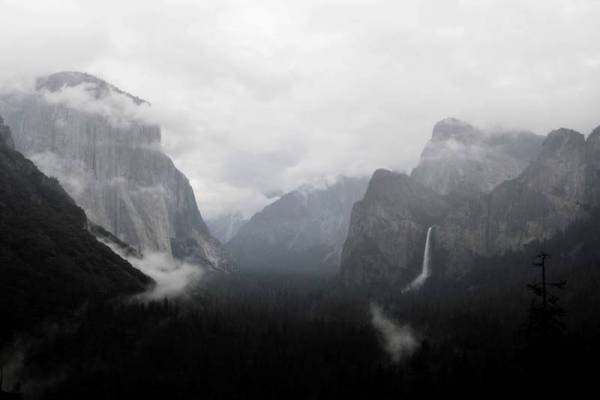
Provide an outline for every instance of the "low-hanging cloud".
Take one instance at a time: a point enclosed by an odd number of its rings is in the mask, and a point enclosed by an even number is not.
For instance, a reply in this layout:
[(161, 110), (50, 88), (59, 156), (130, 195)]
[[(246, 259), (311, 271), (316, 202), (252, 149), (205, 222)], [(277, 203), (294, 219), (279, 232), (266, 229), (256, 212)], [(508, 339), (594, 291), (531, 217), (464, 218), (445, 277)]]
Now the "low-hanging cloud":
[(477, 1), (414, 0), (400, 1), (374, 0), (256, 0), (194, 1), (190, 0), (76, 1), (46, 2), (27, 0), (0, 0), (0, 51), (3, 56), (0, 86), (14, 85), (18, 77), (32, 77), (62, 70), (80, 70), (92, 73), (152, 103), (150, 109), (163, 128), (163, 146), (192, 183), (203, 214), (209, 217), (236, 210), (249, 214), (268, 203), (267, 193), (288, 191), (323, 175), (368, 175), (378, 168), (409, 170), (413, 168), (435, 122), (450, 115), (484, 127), (501, 125), (544, 134), (562, 125), (587, 133), (600, 122), (595, 105), (600, 103), (600, 53), (595, 38), (600, 37), (600, 2), (591, 0), (501, 0)]
[(135, 298), (143, 301), (178, 297), (185, 294), (196, 284), (201, 280), (205, 273), (205, 269), (198, 265), (193, 265), (180, 260), (174, 259), (169, 253), (147, 251), (138, 257), (125, 254), (126, 253), (112, 243), (105, 241), (101, 241), (114, 251), (114, 252), (155, 281), (155, 285), (151, 289), (144, 293), (135, 296)]
[(103, 93), (101, 97), (97, 98), (95, 94), (95, 83), (87, 82), (73, 86), (66, 86), (58, 90), (52, 91), (43, 89), (41, 93), (49, 104), (59, 104), (83, 112), (100, 115), (105, 118), (109, 123), (118, 128), (127, 129), (131, 123), (138, 123), (152, 125), (156, 125), (160, 123), (158, 116), (150, 108), (150, 104), (146, 103), (138, 104), (130, 97), (122, 93), (119, 93), (109, 88)]
[(143, 299), (156, 299), (176, 297), (182, 295), (193, 285), (198, 283), (202, 278), (204, 274), (204, 269), (198, 265), (194, 265), (174, 259), (170, 254), (164, 253), (145, 253), (141, 259), (129, 259), (130, 263), (155, 280), (156, 284), (154, 288), (149, 292), (139, 295)]
[(394, 364), (402, 361), (411, 356), (419, 348), (419, 343), (415, 337), (415, 333), (409, 324), (401, 325), (394, 321), (386, 315), (381, 307), (372, 302), (370, 305), (371, 319), (371, 323), (378, 333), (384, 349)]

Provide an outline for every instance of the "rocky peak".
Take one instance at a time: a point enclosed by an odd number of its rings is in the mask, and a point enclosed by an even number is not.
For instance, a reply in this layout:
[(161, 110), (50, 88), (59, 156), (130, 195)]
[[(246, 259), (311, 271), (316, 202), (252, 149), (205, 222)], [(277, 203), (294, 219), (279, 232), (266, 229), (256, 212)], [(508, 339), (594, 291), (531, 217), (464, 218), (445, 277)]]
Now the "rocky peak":
[(370, 180), (368, 185), (367, 194), (372, 194), (380, 192), (379, 188), (385, 189), (386, 183), (390, 180), (395, 179), (399, 181), (406, 181), (407, 175), (393, 172), (389, 170), (385, 169), (377, 169), (373, 174)]
[(576, 131), (564, 128), (560, 128), (551, 132), (548, 135), (542, 146), (542, 150), (540, 156), (541, 158), (548, 157), (566, 157), (581, 152), (585, 146), (585, 139), (584, 135)]
[(11, 135), (10, 128), (4, 124), (3, 118), (0, 115), (0, 147), (6, 147), (4, 148), (14, 149), (14, 143)]
[(589, 134), (587, 139), (586, 142), (587, 147), (591, 147), (595, 149), (600, 149), (600, 126), (598, 126)]
[(543, 138), (530, 132), (518, 131), (506, 131), (484, 132), (473, 126), (453, 118), (449, 118), (439, 122), (434, 126), (432, 139), (425, 146), (418, 166), (412, 171), (411, 176), (424, 185), (442, 194), (454, 194), (462, 197), (489, 192), (502, 182), (517, 177), (537, 155), (540, 149)]
[(571, 129), (560, 128), (549, 133), (543, 143), (539, 156), (531, 164), (524, 173), (522, 177), (531, 180), (534, 173), (537, 176), (539, 174), (545, 175), (549, 173), (556, 174), (562, 171), (565, 173), (574, 172), (574, 168), (585, 163), (586, 144), (584, 135)]
[(416, 181), (406, 174), (394, 172), (384, 169), (379, 169), (374, 172), (371, 179), (365, 196), (365, 200), (381, 200), (388, 199), (394, 201), (401, 201), (413, 196), (415, 192), (421, 191), (426, 188), (416, 183)]
[(528, 187), (540, 193), (546, 193), (563, 202), (567, 201), (571, 203), (580, 200), (585, 186), (586, 145), (584, 135), (573, 130), (562, 128), (549, 133), (542, 145), (542, 149), (538, 157), (523, 173), (518, 179), (521, 183), (525, 183)]
[(472, 143), (480, 139), (482, 135), (480, 131), (471, 125), (455, 118), (446, 118), (436, 123), (433, 129), (432, 141), (443, 141), (454, 140), (458, 142), (467, 144)]
[(378, 169), (374, 171), (374, 172), (371, 179), (371, 182), (373, 182), (392, 177), (398, 175), (404, 175), (402, 174), (398, 174), (386, 169)]
[(123, 91), (115, 86), (93, 75), (87, 73), (72, 71), (63, 71), (43, 77), (37, 79), (36, 84), (36, 90), (40, 91), (47, 90), (51, 92), (55, 92), (67, 87), (75, 87), (84, 84), (90, 85), (87, 89), (89, 92), (93, 93), (95, 98), (98, 99), (105, 97), (111, 93), (115, 93), (126, 96), (137, 104), (149, 104), (147, 101)]
[(375, 171), (371, 179), (366, 193), (363, 199), (363, 203), (380, 204), (390, 206), (403, 213), (410, 216), (418, 222), (428, 226), (434, 223), (446, 210), (446, 206), (445, 202), (440, 195), (431, 189), (426, 187), (407, 174), (394, 172), (384, 169), (380, 169)]

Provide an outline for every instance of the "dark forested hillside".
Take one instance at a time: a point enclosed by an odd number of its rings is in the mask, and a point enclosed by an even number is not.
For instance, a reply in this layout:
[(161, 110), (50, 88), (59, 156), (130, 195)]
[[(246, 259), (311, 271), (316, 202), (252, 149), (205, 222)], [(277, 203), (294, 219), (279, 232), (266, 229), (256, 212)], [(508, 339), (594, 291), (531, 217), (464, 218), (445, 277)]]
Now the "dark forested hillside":
[[(404, 295), (394, 286), (349, 291), (335, 281), (299, 274), (237, 274), (219, 277), (184, 301), (165, 301), (142, 304), (100, 304), (84, 309), (76, 318), (60, 322), (56, 337), (25, 353), (25, 367), (20, 376), (27, 387), (42, 388), (43, 398), (208, 398), (365, 398), (384, 399), (405, 396), (457, 395), (468, 396), (530, 394), (569, 394), (575, 396), (593, 383), (594, 370), (587, 367), (600, 356), (600, 314), (597, 309), (600, 277), (600, 237), (595, 228), (600, 221), (600, 211), (592, 211), (588, 219), (578, 221), (554, 239), (505, 256), (476, 260), (480, 267), (450, 284), (438, 270), (420, 291)], [(539, 273), (530, 263), (541, 248), (553, 253), (548, 262), (548, 280), (567, 280), (567, 287), (556, 293), (566, 314), (559, 319), (566, 325), (562, 334), (542, 344), (530, 333), (528, 324), (533, 297), (526, 285), (537, 280)], [(395, 363), (387, 354), (386, 345), (372, 324), (369, 303), (379, 303), (397, 323), (411, 325), (420, 343), (416, 353)]]
[[(0, 314), (2, 318), (1, 343), (15, 331), (37, 322), (60, 310), (72, 310), (91, 297), (101, 297), (132, 293), (143, 290), (152, 281), (112, 252), (109, 248), (97, 241), (93, 235), (87, 231), (87, 220), (84, 213), (63, 190), (55, 179), (49, 178), (40, 172), (33, 163), (12, 149), (12, 144), (6, 139), (0, 147)], [(9, 132), (0, 119), (0, 127), (4, 133)]]

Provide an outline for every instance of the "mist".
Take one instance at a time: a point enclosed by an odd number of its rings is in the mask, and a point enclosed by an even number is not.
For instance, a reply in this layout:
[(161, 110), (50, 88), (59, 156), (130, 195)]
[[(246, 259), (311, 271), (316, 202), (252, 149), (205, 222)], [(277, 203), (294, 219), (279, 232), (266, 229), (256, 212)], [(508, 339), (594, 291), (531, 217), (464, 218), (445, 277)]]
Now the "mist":
[(139, 257), (127, 255), (119, 248), (111, 243), (100, 240), (109, 247), (122, 258), (126, 260), (133, 266), (152, 278), (156, 283), (145, 292), (134, 296), (135, 299), (143, 301), (156, 300), (168, 298), (175, 298), (186, 294), (187, 290), (199, 282), (205, 274), (205, 270), (202, 266), (190, 264), (174, 258), (169, 253), (146, 251)]
[(592, 366), (600, 357), (600, 89), (600, 0), (16, 0), (0, 0), (0, 299), (0, 398), (33, 399), (366, 399), (503, 396), (541, 397), (595, 392), (597, 375)]
[(586, 133), (599, 123), (595, 104), (600, 104), (600, 56), (594, 38), (600, 37), (600, 2), (588, 0), (510, 1), (363, 1), (219, 1), (160, 0), (117, 2), (66, 1), (52, 2), (3, 0), (0, 16), (0, 51), (6, 55), (0, 74), (0, 86), (9, 86), (60, 70), (78, 70), (92, 73), (152, 103), (153, 114), (159, 116), (166, 151), (190, 179), (204, 216), (211, 217), (237, 211), (248, 217), (269, 203), (268, 193), (291, 190), (320, 177), (370, 175), (376, 168), (411, 170), (436, 121), (451, 115), (486, 128), (499, 126), (530, 130), (541, 135), (563, 125)]
[(399, 363), (412, 355), (419, 348), (419, 343), (416, 338), (413, 330), (409, 324), (400, 324), (389, 317), (380, 306), (372, 302), (370, 303), (371, 323), (379, 335), (383, 348), (393, 363)]

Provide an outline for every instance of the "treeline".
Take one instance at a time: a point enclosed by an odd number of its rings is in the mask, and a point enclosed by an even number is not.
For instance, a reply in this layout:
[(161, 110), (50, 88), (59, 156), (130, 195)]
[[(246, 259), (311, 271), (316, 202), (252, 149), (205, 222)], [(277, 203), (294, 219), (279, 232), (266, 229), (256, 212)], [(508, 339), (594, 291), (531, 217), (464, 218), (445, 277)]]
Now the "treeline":
[(63, 323), (52, 339), (27, 354), (24, 383), (47, 399), (87, 398), (92, 399), (145, 398), (168, 398), (172, 399), (205, 398), (395, 398), (402, 396), (462, 394), (515, 393), (525, 391), (574, 390), (572, 384), (587, 376), (583, 365), (600, 354), (598, 345), (586, 330), (566, 333), (564, 340), (548, 352), (554, 370), (549, 371), (544, 367), (549, 361), (529, 357), (527, 337), (521, 330), (527, 320), (528, 303), (521, 304), (519, 313), (511, 316), (502, 304), (509, 296), (487, 297), (477, 292), (460, 296), (458, 290), (445, 292), (433, 282), (421, 296), (379, 297), (398, 321), (412, 323), (422, 343), (416, 354), (398, 364), (392, 364), (369, 320), (368, 306), (373, 296), (346, 292), (330, 282), (299, 277), (249, 275), (224, 278), (186, 300), (123, 304), (93, 303), (79, 311), (78, 315)]
[[(554, 239), (502, 257), (476, 260), (477, 266), (452, 284), (435, 274), (418, 293), (402, 294), (394, 288), (373, 288), (362, 291), (345, 289), (335, 280), (307, 275), (273, 274), (236, 274), (217, 278), (184, 299), (146, 303), (92, 302), (53, 328), (54, 335), (43, 344), (26, 349), (21, 378), (26, 389), (48, 399), (191, 398), (299, 398), (397, 398), (402, 396), (493, 395), (576, 395), (595, 384), (595, 368), (591, 367), (600, 356), (600, 268), (599, 212), (593, 211), (590, 219), (576, 223)], [(565, 332), (541, 346), (527, 329), (533, 297), (526, 285), (537, 280), (539, 271), (530, 265), (540, 248), (553, 255), (548, 260), (549, 280), (565, 280), (568, 286), (557, 294), (564, 311)], [(370, 321), (369, 304), (374, 300), (399, 322), (412, 325), (421, 344), (415, 355), (397, 364), (392, 363)]]

